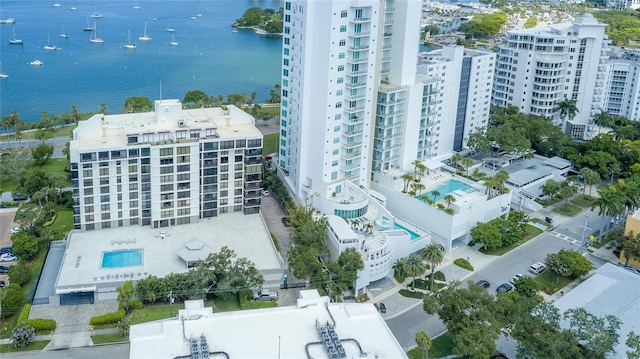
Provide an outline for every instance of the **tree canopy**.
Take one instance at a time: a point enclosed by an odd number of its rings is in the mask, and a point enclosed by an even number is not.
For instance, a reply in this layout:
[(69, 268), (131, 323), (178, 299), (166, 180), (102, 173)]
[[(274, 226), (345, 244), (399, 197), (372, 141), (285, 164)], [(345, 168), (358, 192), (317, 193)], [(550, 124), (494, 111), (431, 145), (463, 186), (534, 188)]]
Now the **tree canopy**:
[(497, 34), (507, 22), (507, 15), (503, 12), (497, 12), (489, 14), (482, 14), (482, 13), (474, 15), (472, 19), (466, 22), (462, 23), (458, 29), (460, 31), (466, 33), (467, 38), (476, 37), (482, 37), (493, 36)]

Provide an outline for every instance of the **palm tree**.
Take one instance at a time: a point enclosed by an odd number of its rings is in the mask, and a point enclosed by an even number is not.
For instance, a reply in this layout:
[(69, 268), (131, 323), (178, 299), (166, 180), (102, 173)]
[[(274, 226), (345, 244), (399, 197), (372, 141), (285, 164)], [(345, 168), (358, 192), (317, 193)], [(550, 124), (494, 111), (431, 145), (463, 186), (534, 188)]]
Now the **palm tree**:
[(447, 203), (447, 207), (445, 208), (449, 209), (451, 203), (456, 201), (456, 199), (453, 195), (449, 193), (450, 194), (446, 194), (443, 198), (443, 200)]
[(457, 170), (459, 164), (458, 162), (463, 158), (461, 154), (460, 153), (456, 153), (452, 156), (451, 160), (455, 165)]
[(558, 113), (568, 121), (572, 121), (575, 116), (579, 112), (576, 105), (578, 100), (570, 99), (569, 100), (566, 96), (565, 99), (556, 103), (554, 110), (554, 112)]
[(464, 168), (465, 168), (465, 172), (467, 177), (469, 176), (469, 172), (468, 174), (469, 169), (474, 163), (473, 159), (469, 158), (470, 157), (466, 157), (461, 160), (461, 163)]
[(581, 176), (582, 175), (584, 183), (585, 184), (583, 188), (583, 195), (585, 192), (587, 184), (588, 186), (589, 184), (589, 195), (591, 195), (591, 193), (592, 185), (600, 181), (600, 178), (599, 173), (587, 167), (583, 167), (579, 172)]
[(426, 187), (421, 183), (416, 181), (413, 181), (412, 183), (411, 181), (411, 185), (412, 193), (413, 191), (416, 195), (420, 195), (421, 191)]
[(419, 177), (417, 176), (418, 172), (418, 165), (421, 164), (421, 161), (417, 159), (411, 163), (414, 167), (414, 177)]
[(74, 122), (75, 126), (77, 126), (80, 119), (80, 115), (78, 112), (77, 107), (76, 105), (72, 105), (71, 110), (71, 116)]
[(410, 173), (406, 173), (401, 176), (401, 180), (402, 178), (404, 182), (404, 185), (403, 192), (407, 192), (409, 185), (410, 182), (414, 180), (414, 178)]
[(494, 188), (497, 184), (495, 177), (488, 177), (484, 179), (485, 193), (486, 194), (488, 199), (492, 199), (495, 195), (494, 194)]
[(430, 285), (429, 289), (431, 290), (433, 289), (435, 268), (437, 264), (441, 263), (444, 257), (444, 254), (439, 244), (431, 243), (424, 248), (422, 252), (423, 258), (429, 262), (431, 266), (431, 272)]
[(429, 334), (425, 331), (421, 330), (416, 333), (416, 335), (415, 339), (416, 343), (422, 350), (423, 355), (423, 359), (425, 359), (425, 355), (426, 355), (426, 359), (428, 359), (428, 350), (431, 348), (432, 344), (431, 338)]
[[(594, 202), (591, 209), (599, 208), (598, 215), (610, 216), (614, 216), (624, 213), (624, 204), (622, 196), (613, 188), (610, 187), (606, 189), (598, 190), (599, 196)], [(608, 221), (604, 221), (602, 225), (601, 232), (601, 236), (604, 232), (605, 222), (608, 228)]]
[(392, 267), (396, 276), (403, 278), (404, 278), (405, 275), (404, 268), (406, 261), (406, 257), (397, 260)]
[(403, 268), (404, 273), (409, 276), (413, 278), (411, 287), (413, 291), (415, 288), (415, 281), (416, 277), (421, 276), (426, 271), (426, 267), (420, 254), (416, 253), (413, 253), (406, 257), (405, 262)]
[(595, 125), (599, 126), (598, 133), (600, 133), (600, 128), (603, 127), (610, 127), (613, 123), (613, 119), (609, 113), (607, 111), (600, 109), (601, 110), (597, 113), (593, 115), (592, 120)]
[(439, 197), (441, 195), (439, 191), (435, 190), (430, 192), (433, 197), (433, 204), (435, 205), (437, 197)]
[(428, 175), (428, 167), (421, 163), (420, 162), (417, 166), (417, 175), (416, 179), (419, 181), (421, 181), (426, 172)]

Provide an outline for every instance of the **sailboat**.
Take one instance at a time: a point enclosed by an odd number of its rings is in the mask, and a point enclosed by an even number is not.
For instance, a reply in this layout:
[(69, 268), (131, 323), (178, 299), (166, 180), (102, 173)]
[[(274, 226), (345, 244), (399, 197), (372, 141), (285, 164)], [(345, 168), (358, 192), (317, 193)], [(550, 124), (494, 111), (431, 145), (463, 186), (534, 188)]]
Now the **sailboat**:
[(174, 46), (178, 46), (180, 44), (176, 41), (175, 40), (174, 33), (172, 33), (172, 38), (170, 42), (170, 45)]
[(9, 75), (3, 72), (2, 71), (2, 66), (0, 63), (0, 79), (6, 79), (10, 76)]
[(104, 43), (104, 40), (102, 38), (98, 38), (97, 35), (97, 27), (95, 23), (94, 24), (94, 30), (91, 37), (89, 41), (93, 43), (97, 43), (100, 44)]
[(17, 39), (15, 35), (15, 25), (13, 28), (13, 38), (9, 40), (9, 43), (12, 44), (23, 44), (23, 40), (21, 39)]
[(126, 43), (122, 46), (127, 49), (136, 49), (136, 44), (132, 44), (130, 40), (130, 32), (129, 30), (128, 35), (127, 43)]
[(94, 7), (94, 13), (89, 16), (92, 18), (103, 18), (104, 16), (104, 15), (99, 13), (96, 11), (95, 10), (96, 8)]
[(69, 38), (69, 36), (64, 30), (64, 25), (63, 27), (63, 31), (59, 36), (62, 38)]
[(89, 25), (89, 17), (87, 17), (87, 26), (82, 30), (87, 31), (95, 31), (95, 24), (93, 27)]
[(142, 9), (141, 8), (141, 6), (139, 6), (137, 0), (135, 2), (135, 6), (134, 4), (133, 9), (138, 10)]
[(44, 46), (44, 49), (47, 50), (61, 50), (61, 48), (59, 48), (51, 43), (48, 34), (48, 40), (47, 45)]
[(147, 35), (146, 31), (147, 27), (147, 23), (145, 21), (144, 35), (138, 38), (141, 41), (148, 41), (153, 39)]

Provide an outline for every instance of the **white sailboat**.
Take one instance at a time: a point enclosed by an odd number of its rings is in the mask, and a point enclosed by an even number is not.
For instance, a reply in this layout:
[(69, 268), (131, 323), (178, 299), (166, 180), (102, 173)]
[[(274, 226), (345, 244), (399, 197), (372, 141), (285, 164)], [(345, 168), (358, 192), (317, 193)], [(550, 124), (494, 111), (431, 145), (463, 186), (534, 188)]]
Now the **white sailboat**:
[(50, 41), (49, 34), (48, 36), (48, 40), (47, 45), (44, 46), (44, 49), (47, 50), (60, 50), (62, 49), (52, 44)]
[(135, 6), (134, 4), (133, 9), (138, 10), (142, 9), (141, 8), (141, 6), (139, 6), (137, 0), (135, 2)]
[(30, 65), (35, 66), (39, 66), (43, 65), (43, 63), (40, 59), (39, 61), (37, 58), (35, 59), (29, 63)]
[(2, 71), (2, 66), (0, 62), (0, 79), (6, 79), (10, 76), (7, 74)]
[(124, 48), (129, 49), (136, 49), (136, 44), (132, 44), (130, 40), (130, 30), (128, 33), (128, 37), (127, 41), (123, 46)]
[(176, 41), (175, 40), (174, 33), (172, 33), (172, 38), (170, 42), (170, 45), (174, 46), (178, 46), (180, 44)]
[(89, 16), (92, 18), (103, 18), (104, 16), (104, 15), (99, 13), (96, 11), (96, 7), (94, 7), (94, 13)]
[(147, 28), (147, 24), (145, 21), (145, 25), (144, 32), (143, 36), (139, 37), (138, 39), (141, 41), (148, 41), (152, 40), (152, 38), (148, 36), (146, 32)]
[(98, 38), (97, 35), (97, 27), (95, 23), (94, 24), (94, 30), (91, 37), (89, 41), (93, 43), (97, 43), (100, 44), (104, 43), (104, 40), (102, 38)]
[(13, 28), (13, 38), (9, 40), (9, 43), (12, 44), (23, 44), (23, 40), (21, 39), (17, 39), (15, 35), (15, 25)]
[(94, 26), (90, 26), (89, 23), (89, 18), (87, 15), (87, 26), (82, 30), (87, 31), (95, 31), (95, 24)]
[(63, 25), (63, 30), (61, 34), (60, 33), (59, 37), (64, 38), (69, 38), (68, 32), (67, 34), (64, 30), (64, 26)]

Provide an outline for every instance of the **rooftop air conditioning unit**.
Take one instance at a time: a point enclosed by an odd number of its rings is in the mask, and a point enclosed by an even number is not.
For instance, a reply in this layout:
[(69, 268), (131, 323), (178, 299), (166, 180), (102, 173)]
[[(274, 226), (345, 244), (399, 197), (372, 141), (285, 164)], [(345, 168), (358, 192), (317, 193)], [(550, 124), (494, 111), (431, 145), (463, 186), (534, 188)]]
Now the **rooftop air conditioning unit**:
[(178, 119), (178, 125), (179, 127), (183, 127), (186, 126), (186, 120), (184, 119)]

